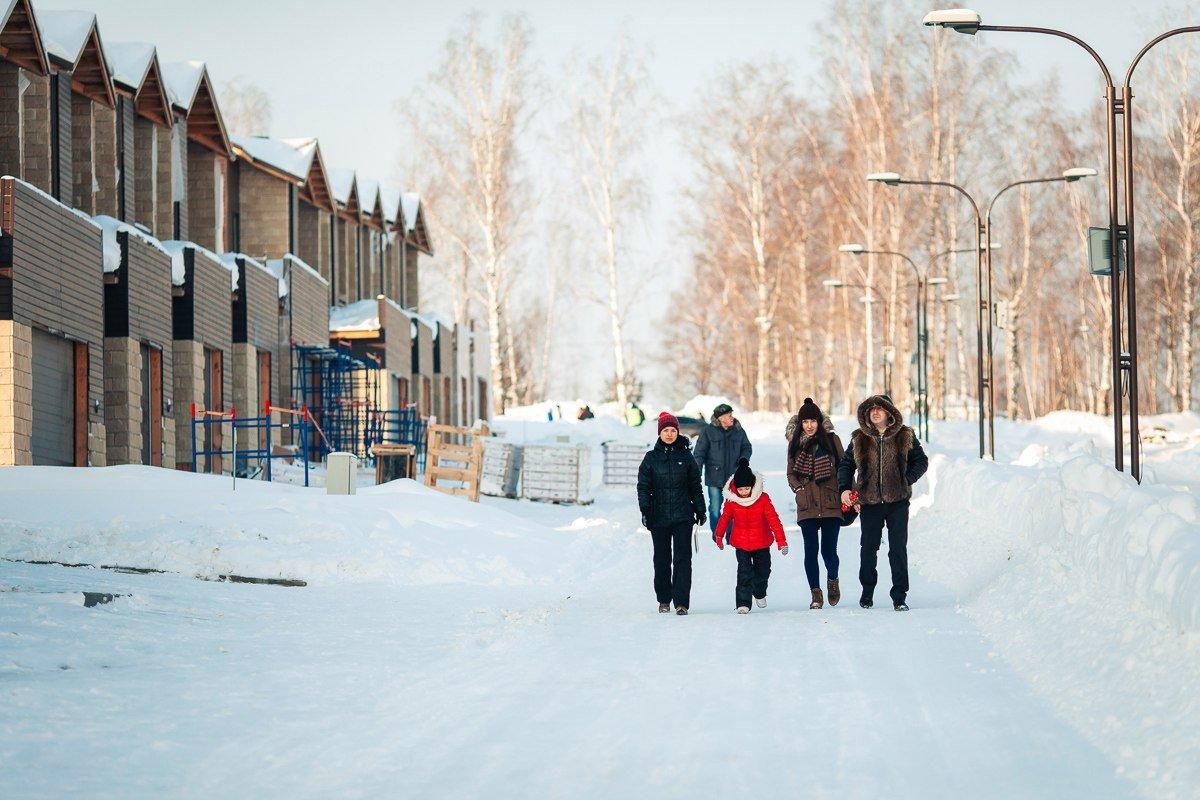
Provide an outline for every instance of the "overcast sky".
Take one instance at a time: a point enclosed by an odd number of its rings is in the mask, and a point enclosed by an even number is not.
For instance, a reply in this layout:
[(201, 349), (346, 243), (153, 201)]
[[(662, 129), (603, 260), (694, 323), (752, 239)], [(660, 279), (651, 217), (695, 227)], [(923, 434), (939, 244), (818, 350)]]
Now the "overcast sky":
[[(157, 44), (161, 60), (202, 59), (218, 84), (239, 75), (263, 88), (272, 100), (274, 136), (318, 136), (329, 166), (353, 167), (388, 181), (407, 183), (395, 170), (401, 146), (394, 104), (418, 86), (438, 60), (443, 42), (469, 10), (527, 13), (535, 30), (535, 55), (552, 72), (573, 54), (589, 54), (609, 45), (624, 26), (653, 48), (656, 88), (672, 110), (684, 110), (719, 64), (760, 56), (778, 56), (794, 61), (798, 84), (820, 80), (815, 23), (827, 16), (831, 3), (821, 0), (750, 0), (715, 2), (708, 0), (606, 0), (602, 2), (539, 0), (333, 3), (307, 0), (139, 0), (58, 0), (38, 3), (37, 8), (86, 8), (97, 12), (105, 41), (141, 40)], [(1118, 75), (1141, 44), (1163, 4), (1093, 0), (986, 0), (973, 4), (988, 22), (1062, 27), (1092, 43)], [(655, 196), (645, 225), (650, 234), (641, 245), (646, 263), (670, 279), (678, 274), (680, 263), (670, 263), (670, 238), (678, 212), (675, 188), (688, 172), (669, 127), (662, 126), (649, 143)], [(1096, 67), (1079, 47), (1046, 37), (991, 33), (993, 43), (1018, 51), (1030, 76), (1058, 70), (1069, 103), (1078, 106), (1099, 101), (1101, 86)], [(642, 343), (651, 342), (654, 302), (643, 310), (635, 330)], [(639, 364), (648, 360), (650, 348), (643, 348)], [(911, 24), (920, 25), (921, 10), (915, 12)], [(579, 390), (594, 388), (588, 380)]]

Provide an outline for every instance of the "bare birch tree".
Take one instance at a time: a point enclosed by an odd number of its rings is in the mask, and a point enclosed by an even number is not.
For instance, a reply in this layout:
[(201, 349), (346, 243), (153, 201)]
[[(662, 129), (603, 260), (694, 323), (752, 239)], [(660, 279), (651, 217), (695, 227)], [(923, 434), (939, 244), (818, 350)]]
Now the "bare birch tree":
[(261, 87), (242, 76), (236, 76), (223, 84), (219, 90), (221, 115), (228, 130), (234, 134), (266, 136), (270, 134), (272, 111), (270, 98)]
[(579, 186), (579, 204), (598, 240), (603, 278), (603, 293), (587, 295), (605, 310), (611, 331), (614, 372), (613, 383), (618, 404), (623, 408), (629, 403), (629, 390), (635, 378), (628, 366), (625, 331), (628, 301), (625, 288), (628, 273), (627, 232), (645, 206), (646, 194), (640, 168), (640, 152), (651, 117), (648, 67), (645, 53), (637, 49), (626, 36), (617, 42), (610, 55), (590, 59), (571, 79), (569, 127), (571, 135), (568, 156)]
[(518, 401), (516, 379), (519, 370), (513, 344), (510, 296), (522, 264), (511, 256), (515, 247), (523, 238), (532, 215), (532, 204), (522, 162), (521, 145), (532, 115), (532, 97), (536, 87), (531, 51), (532, 31), (524, 16), (503, 17), (496, 42), (486, 40), (480, 14), (468, 15), (464, 28), (447, 41), (439, 68), (431, 74), (427, 83), (399, 107), (409, 129), (409, 141), (419, 149), (419, 156), (435, 165), (446, 195), (453, 197), (453, 209), (439, 211), (439, 230), (469, 262), (472, 271), (471, 292), (483, 308), (489, 333), (491, 377), (498, 414)]

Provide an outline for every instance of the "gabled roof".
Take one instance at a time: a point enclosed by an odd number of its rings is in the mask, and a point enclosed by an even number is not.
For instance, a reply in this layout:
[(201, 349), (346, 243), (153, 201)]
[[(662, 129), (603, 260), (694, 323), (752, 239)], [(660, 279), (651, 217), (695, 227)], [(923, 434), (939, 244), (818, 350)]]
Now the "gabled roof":
[(249, 161), (253, 165), (295, 184), (303, 184), (307, 177), (316, 151), (317, 139), (291, 140), (284, 140), (261, 136), (232, 135), (230, 138), (237, 158)]
[(286, 139), (282, 141), (298, 147), (308, 147), (310, 142), (313, 150), (312, 159), (306, 177), (305, 183), (301, 190), (300, 197), (311, 204), (332, 213), (335, 209), (335, 204), (330, 186), (328, 175), (318, 141), (314, 138), (307, 139)]
[(405, 232), (405, 239), (427, 255), (433, 256), (432, 247), (424, 218), (422, 202), (419, 195), (415, 193), (403, 193), (402, 198), (402, 208), (406, 225)]
[(330, 212), (334, 211), (334, 202), (318, 141), (314, 138), (275, 139), (270, 137), (234, 135), (230, 137), (236, 157), (280, 179), (301, 187), (300, 198), (311, 204)]
[(353, 169), (331, 168), (327, 171), (333, 198), (337, 205), (340, 216), (350, 222), (359, 223), (361, 210), (358, 196), (357, 177)]
[(384, 220), (389, 229), (403, 232), (405, 228), (401, 199), (402, 192), (398, 189), (384, 185), (380, 185), (380, 203)]
[(0, 8), (0, 43), (0, 57), (39, 75), (46, 75), (48, 71), (48, 61), (34, 12), (29, 0), (10, 0)]
[(226, 158), (232, 158), (232, 148), (205, 63), (201, 61), (188, 61), (165, 64), (161, 66), (164, 83), (173, 106), (185, 115), (188, 138)]
[(52, 65), (70, 73), (72, 91), (110, 108), (116, 106), (112, 82), (94, 13), (82, 11), (62, 11), (48, 10), (38, 13), (37, 22), (46, 53)]
[(380, 190), (380, 186), (378, 182), (371, 179), (359, 177), (357, 182), (360, 202), (363, 214), (364, 220), (369, 226), (381, 231), (385, 229)]
[(115, 86), (133, 95), (137, 114), (169, 127), (173, 121), (170, 102), (164, 82), (155, 47), (151, 44), (140, 42), (123, 42), (107, 45), (106, 52), (109, 68)]

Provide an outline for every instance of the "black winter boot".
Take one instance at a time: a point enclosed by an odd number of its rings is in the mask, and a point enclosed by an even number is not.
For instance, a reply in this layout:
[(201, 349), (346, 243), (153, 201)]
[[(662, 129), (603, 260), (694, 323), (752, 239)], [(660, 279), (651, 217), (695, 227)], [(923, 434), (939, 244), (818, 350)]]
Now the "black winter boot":
[(873, 601), (872, 597), (864, 593), (860, 598), (859, 604), (861, 608), (868, 609), (873, 608)]

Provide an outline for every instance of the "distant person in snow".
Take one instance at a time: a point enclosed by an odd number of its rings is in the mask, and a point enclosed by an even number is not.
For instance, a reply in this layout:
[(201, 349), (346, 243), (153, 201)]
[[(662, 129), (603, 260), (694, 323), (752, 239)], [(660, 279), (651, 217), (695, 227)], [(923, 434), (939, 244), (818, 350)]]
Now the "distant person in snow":
[(724, 490), (725, 503), (712, 538), (720, 549), (724, 549), (723, 536), (727, 528), (733, 525), (729, 540), (735, 550), (738, 564), (735, 594), (735, 606), (738, 614), (749, 614), (752, 596), (759, 608), (766, 608), (766, 597), (771, 566), (770, 549), (772, 543), (777, 544), (782, 555), (788, 555), (788, 546), (783, 527), (769, 496), (763, 490), (764, 483), (763, 476), (750, 470), (748, 459), (740, 458), (737, 468)]
[(577, 420), (582, 421), (592, 419), (596, 417), (588, 404), (580, 408), (577, 414)]
[(639, 427), (645, 422), (645, 415), (641, 408), (635, 403), (631, 403), (626, 412), (626, 418), (627, 424), (631, 427)]
[(673, 601), (678, 615), (686, 615), (689, 607), (691, 582), (691, 534), (693, 526), (703, 523), (705, 516), (704, 494), (701, 489), (699, 468), (692, 457), (689, 440), (679, 435), (677, 418), (664, 411), (658, 418), (659, 437), (654, 446), (644, 457), (638, 472), (637, 496), (643, 524), (651, 533), (653, 545), (654, 586), (660, 613), (668, 613)]
[(752, 448), (747, 435), (741, 425), (734, 417), (732, 406), (722, 402), (714, 410), (710, 422), (701, 429), (695, 449), (695, 460), (704, 472), (704, 481), (707, 487), (709, 522), (710, 530), (715, 532), (723, 501), (723, 490), (736, 469), (740, 459), (749, 459), (752, 454)]
[(804, 544), (804, 566), (812, 597), (810, 609), (821, 609), (824, 604), (818, 560), (818, 551), (825, 563), (829, 604), (835, 607), (840, 600), (838, 538), (843, 521), (836, 471), (844, 453), (844, 448), (829, 419), (810, 397), (805, 399), (790, 428), (787, 464), (788, 483), (795, 495), (798, 523), (801, 528)]
[(888, 395), (870, 396), (859, 405), (857, 413), (859, 427), (853, 433), (838, 468), (838, 483), (843, 504), (850, 505), (853, 499), (850, 490), (857, 492), (858, 501), (854, 506), (860, 513), (861, 536), (859, 581), (862, 585), (861, 608), (873, 607), (873, 592), (878, 581), (877, 556), (885, 524), (888, 531), (889, 550), (888, 557), (892, 575), (891, 598), (896, 611), (907, 611), (906, 596), (909, 590), (907, 543), (911, 486), (925, 474), (929, 462), (912, 428), (904, 425), (902, 417)]

